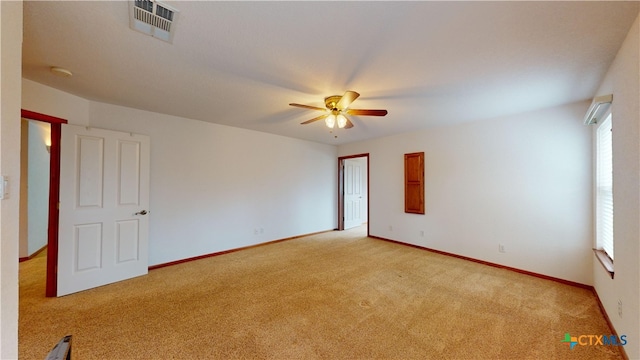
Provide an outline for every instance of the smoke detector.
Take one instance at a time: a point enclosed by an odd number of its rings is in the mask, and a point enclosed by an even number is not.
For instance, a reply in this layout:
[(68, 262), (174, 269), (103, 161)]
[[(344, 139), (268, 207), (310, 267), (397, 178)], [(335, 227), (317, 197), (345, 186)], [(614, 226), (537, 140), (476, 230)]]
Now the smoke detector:
[(130, 25), (131, 29), (138, 31), (170, 43), (172, 42), (175, 29), (175, 23), (178, 17), (179, 12), (175, 9), (158, 1), (148, 0), (135, 0), (130, 2)]
[(50, 71), (55, 75), (62, 77), (70, 77), (72, 76), (72, 72), (64, 68), (58, 67), (52, 66), (54, 67), (50, 67)]

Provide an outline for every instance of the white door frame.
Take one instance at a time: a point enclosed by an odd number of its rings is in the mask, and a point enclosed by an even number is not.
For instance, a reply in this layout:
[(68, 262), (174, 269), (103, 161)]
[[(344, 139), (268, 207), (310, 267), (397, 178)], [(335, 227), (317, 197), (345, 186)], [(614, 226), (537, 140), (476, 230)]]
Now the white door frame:
[(344, 214), (344, 228), (348, 229), (360, 226), (365, 222), (365, 216), (366, 194), (364, 194), (365, 188), (362, 177), (366, 175), (366, 167), (365, 158), (354, 158), (352, 159), (344, 159), (344, 186), (343, 190), (344, 202), (343, 208)]
[(366, 168), (367, 180), (367, 189), (366, 193), (367, 199), (367, 236), (370, 236), (369, 229), (371, 228), (369, 220), (370, 220), (370, 204), (371, 200), (370, 195), (370, 158), (369, 153), (363, 153), (361, 154), (357, 154), (338, 157), (338, 226), (337, 230), (341, 231), (344, 230), (344, 160), (356, 158), (366, 158), (367, 170)]

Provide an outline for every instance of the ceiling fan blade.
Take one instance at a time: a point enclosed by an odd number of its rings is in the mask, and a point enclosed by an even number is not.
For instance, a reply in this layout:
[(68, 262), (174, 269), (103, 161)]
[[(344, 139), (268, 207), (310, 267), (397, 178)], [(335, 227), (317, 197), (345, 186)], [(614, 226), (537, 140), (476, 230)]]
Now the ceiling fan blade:
[(301, 104), (291, 103), (288, 105), (292, 106), (297, 107), (314, 110), (327, 111), (327, 109), (314, 106), (305, 105)]
[(357, 99), (360, 95), (359, 93), (352, 91), (346, 91), (345, 93), (340, 99), (336, 105), (336, 108), (342, 110), (342, 109), (346, 109), (351, 103)]
[(354, 125), (350, 120), (350, 119), (345, 117), (347, 121), (346, 120), (346, 125), (344, 127), (345, 129), (349, 129), (353, 127), (354, 127)]
[(345, 111), (347, 112), (345, 113), (352, 115), (375, 116), (384, 116), (388, 114), (387, 110), (379, 110), (359, 109), (349, 109)]
[(312, 119), (303, 122), (300, 124), (308, 124), (316, 121), (321, 120), (327, 117), (328, 115), (329, 114), (324, 114)]

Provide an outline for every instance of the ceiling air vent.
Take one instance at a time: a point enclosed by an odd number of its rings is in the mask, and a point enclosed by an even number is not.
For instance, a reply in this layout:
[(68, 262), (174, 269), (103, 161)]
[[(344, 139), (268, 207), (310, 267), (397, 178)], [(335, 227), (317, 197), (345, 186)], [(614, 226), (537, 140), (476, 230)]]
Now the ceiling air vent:
[(133, 29), (171, 43), (175, 30), (175, 25), (178, 15), (178, 11), (166, 5), (156, 1), (148, 0), (135, 0), (130, 2), (130, 27)]

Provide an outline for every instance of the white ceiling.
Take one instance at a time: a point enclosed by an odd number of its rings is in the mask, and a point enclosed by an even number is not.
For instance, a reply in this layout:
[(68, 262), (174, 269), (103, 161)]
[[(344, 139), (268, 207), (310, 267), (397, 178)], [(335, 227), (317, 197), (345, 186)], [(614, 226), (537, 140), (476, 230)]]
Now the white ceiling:
[[(485, 119), (590, 99), (593, 95), (638, 13), (638, 2), (255, 2), (165, 1), (180, 12), (172, 45), (130, 29), (128, 1), (69, 2), (51, 1), (24, 1), (23, 77), (92, 100), (330, 144), (340, 144), (435, 126)], [(355, 128), (330, 131), (320, 122), (302, 126), (298, 124), (321, 113), (289, 106), (293, 102), (323, 107), (323, 97), (353, 90), (362, 94), (350, 107), (389, 110), (387, 117), (351, 117)], [(56, 77), (48, 71), (51, 66), (61, 66), (74, 72), (71, 78)]]

